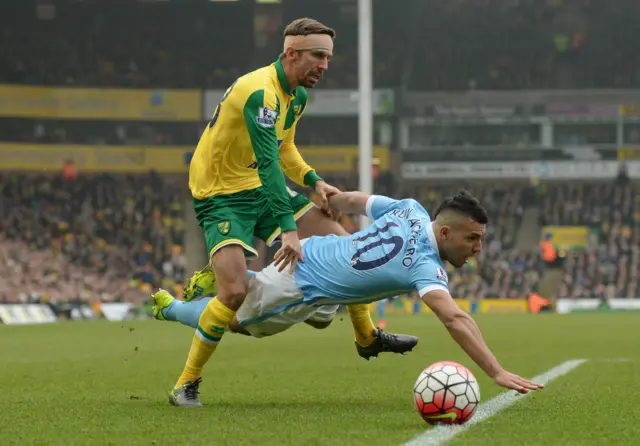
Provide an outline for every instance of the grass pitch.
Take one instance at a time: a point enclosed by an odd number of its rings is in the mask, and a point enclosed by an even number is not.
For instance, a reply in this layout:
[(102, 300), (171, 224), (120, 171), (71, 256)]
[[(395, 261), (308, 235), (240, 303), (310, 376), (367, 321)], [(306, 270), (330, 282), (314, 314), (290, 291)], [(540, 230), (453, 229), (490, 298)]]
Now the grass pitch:
[[(455, 360), (469, 367), (479, 380), (483, 402), (502, 392), (468, 359), (433, 316), (421, 315), (388, 318), (388, 330), (421, 336), (417, 349), (405, 356), (387, 354), (368, 362), (356, 356), (348, 316), (339, 317), (330, 328), (320, 331), (303, 325), (277, 336), (260, 340), (227, 334), (206, 369), (201, 389), (202, 409), (181, 409), (168, 406), (167, 394), (183, 367), (193, 330), (173, 323), (155, 321), (107, 322), (73, 322), (36, 326), (0, 326), (0, 444), (200, 445), (400, 445), (429, 429), (413, 408), (412, 387), (421, 369), (438, 360)], [(640, 445), (640, 316), (636, 314), (579, 314), (571, 315), (476, 316), (491, 348), (507, 369), (531, 378), (571, 358), (589, 358), (588, 362), (539, 391), (451, 440), (450, 445)]]

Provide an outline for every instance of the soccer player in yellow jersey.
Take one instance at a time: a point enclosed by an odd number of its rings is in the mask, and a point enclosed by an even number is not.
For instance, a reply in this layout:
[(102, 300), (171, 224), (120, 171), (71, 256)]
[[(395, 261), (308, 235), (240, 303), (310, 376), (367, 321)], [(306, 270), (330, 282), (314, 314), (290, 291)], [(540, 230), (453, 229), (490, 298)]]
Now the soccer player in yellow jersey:
[[(296, 125), (307, 104), (306, 88), (313, 88), (327, 69), (333, 50), (334, 31), (317, 21), (305, 18), (296, 20), (285, 28), (283, 52), (275, 63), (242, 76), (227, 90), (202, 135), (190, 165), (189, 184), (198, 221), (204, 232), (210, 258), (210, 266), (193, 277), (186, 289), (185, 300), (215, 291), (218, 295), (209, 302), (200, 317), (185, 367), (170, 396), (170, 403), (180, 406), (199, 406), (198, 389), (203, 369), (246, 296), (248, 285), (246, 258), (258, 256), (251, 239), (256, 236), (271, 246), (280, 235), (282, 246), (274, 257), (281, 270), (288, 266), (292, 273), (297, 261), (304, 262), (299, 237), (304, 238), (314, 235), (348, 235), (346, 231), (303, 196), (290, 191), (286, 186), (285, 174), (297, 184), (313, 188), (320, 198), (323, 207), (328, 210), (328, 197), (340, 192), (323, 181), (301, 157), (294, 143)], [(354, 328), (358, 353), (366, 359), (384, 351), (403, 353), (415, 346), (415, 339), (384, 333), (373, 325), (367, 304), (348, 306)]]

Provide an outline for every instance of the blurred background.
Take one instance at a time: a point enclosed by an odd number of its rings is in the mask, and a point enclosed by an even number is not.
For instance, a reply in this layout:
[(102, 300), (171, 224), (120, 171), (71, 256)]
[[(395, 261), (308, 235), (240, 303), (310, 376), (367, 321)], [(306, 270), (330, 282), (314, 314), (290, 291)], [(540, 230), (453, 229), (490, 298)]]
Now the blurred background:
[[(206, 249), (192, 209), (186, 177), (191, 154), (223, 91), (240, 75), (274, 61), (281, 50), (283, 26), (296, 18), (310, 15), (337, 30), (335, 56), (319, 87), (309, 92), (310, 101), (295, 138), (304, 158), (329, 182), (345, 190), (358, 188), (358, 9), (356, 0), (243, 0), (231, 1), (161, 0), (155, 1), (5, 0), (0, 5), (0, 321), (6, 323), (42, 322), (62, 318), (119, 318), (147, 314), (149, 295), (160, 286), (180, 295), (185, 278), (206, 264)], [(640, 21), (640, 2), (628, 0), (373, 0), (373, 176), (375, 193), (417, 199), (432, 212), (443, 197), (465, 188), (479, 198), (491, 216), (483, 254), (460, 270), (449, 270), (451, 294), (472, 312), (561, 311), (639, 308), (640, 186), (640, 41), (634, 33)], [(411, 295), (390, 305), (396, 310), (409, 313), (423, 311)], [(273, 253), (258, 244), (262, 257), (250, 266), (259, 270)], [(350, 231), (357, 229), (358, 219), (346, 215), (342, 223)]]

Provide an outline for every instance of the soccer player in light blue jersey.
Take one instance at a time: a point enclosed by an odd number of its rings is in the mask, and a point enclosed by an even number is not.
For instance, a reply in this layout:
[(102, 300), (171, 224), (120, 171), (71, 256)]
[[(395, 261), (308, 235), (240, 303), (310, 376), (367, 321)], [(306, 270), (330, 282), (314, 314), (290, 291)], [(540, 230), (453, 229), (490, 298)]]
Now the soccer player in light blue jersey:
[[(297, 265), (294, 274), (282, 270), (282, 257), (276, 257), (273, 263), (259, 273), (250, 272), (249, 294), (229, 327), (230, 331), (257, 337), (270, 336), (281, 332), (300, 322), (304, 322), (316, 328), (325, 328), (332, 322), (339, 305), (368, 303), (417, 290), (419, 295), (446, 327), (465, 352), (499, 385), (525, 393), (541, 386), (504, 370), (486, 345), (480, 331), (472, 318), (460, 309), (449, 294), (444, 260), (458, 269), (482, 250), (482, 242), (488, 219), (485, 211), (474, 197), (463, 192), (445, 200), (435, 213), (433, 222), (427, 211), (414, 199), (399, 200), (357, 192), (344, 192), (330, 197), (329, 204), (334, 211), (367, 215), (374, 223), (350, 236), (334, 236), (312, 237), (303, 241), (304, 262)], [(164, 290), (154, 294), (154, 315), (160, 320), (174, 320), (198, 329), (198, 320), (209, 298), (187, 303), (175, 300)], [(370, 351), (357, 346), (361, 355), (367, 359), (383, 351), (392, 351), (395, 344), (391, 338), (402, 338), (400, 344), (405, 346), (412, 337), (405, 335), (390, 335), (376, 329), (377, 349)], [(183, 392), (174, 393), (177, 405), (200, 405), (197, 394), (198, 381), (193, 389), (186, 385)]]

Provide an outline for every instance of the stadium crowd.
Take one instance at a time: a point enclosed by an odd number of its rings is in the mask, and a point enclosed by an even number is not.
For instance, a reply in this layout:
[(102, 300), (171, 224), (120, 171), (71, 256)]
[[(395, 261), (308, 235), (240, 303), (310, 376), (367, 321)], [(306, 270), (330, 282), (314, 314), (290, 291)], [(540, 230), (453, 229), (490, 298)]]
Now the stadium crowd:
[[(335, 58), (323, 84), (324, 88), (357, 88), (357, 2), (319, 2), (287, 1), (258, 10), (252, 2), (212, 3), (190, 3), (188, 8), (177, 2), (141, 2), (107, 3), (60, 1), (36, 8), (29, 2), (12, 2), (6, 14), (0, 14), (3, 45), (0, 51), (0, 82), (50, 85), (203, 88), (227, 88), (241, 73), (275, 59), (281, 50), (281, 26), (293, 17), (312, 16), (337, 29), (338, 35)], [(374, 82), (377, 87), (407, 86), (411, 89), (428, 90), (571, 88), (630, 88), (640, 84), (640, 44), (633, 33), (633, 21), (640, 13), (640, 4), (631, 0), (596, 2), (588, 0), (455, 0), (444, 2), (433, 0), (406, 0), (401, 9), (383, 0), (375, 0), (373, 4), (374, 18)], [(233, 43), (232, 52), (226, 43)]]
[(589, 228), (590, 234), (586, 249), (568, 250), (565, 264), (565, 275), (558, 293), (558, 297), (595, 297), (600, 298), (623, 297), (640, 297), (640, 187), (636, 184), (628, 182), (621, 178), (617, 182), (595, 183), (582, 182), (548, 184), (542, 207), (541, 223), (546, 224), (550, 223), (571, 226), (585, 226)]
[[(179, 294), (185, 277), (184, 237), (185, 233), (184, 208), (186, 188), (183, 179), (160, 178), (152, 173), (145, 175), (81, 175), (76, 179), (63, 179), (60, 175), (12, 174), (0, 175), (0, 301), (130, 300), (139, 301), (145, 300), (152, 289), (162, 286)], [(557, 297), (640, 297), (640, 189), (635, 184), (593, 183), (541, 183), (541, 223), (587, 226), (592, 230), (586, 249), (568, 250), (564, 264), (564, 277)], [(443, 198), (464, 187), (479, 198), (488, 211), (490, 220), (483, 252), (461, 269), (448, 268), (451, 293), (456, 297), (477, 298), (520, 298), (538, 290), (543, 266), (535, 251), (520, 252), (515, 247), (515, 236), (522, 220), (525, 186), (510, 184), (470, 183), (463, 184), (413, 185), (399, 192), (394, 176), (384, 174), (376, 181), (375, 193), (417, 198), (429, 212), (434, 212)], [(341, 177), (326, 178), (344, 191), (358, 187), (352, 179)], [(341, 221), (349, 232), (357, 231), (358, 217), (346, 214)], [(270, 249), (253, 268), (261, 268), (274, 254)]]
[(120, 299), (135, 300), (146, 299), (152, 289), (160, 286), (180, 292), (184, 278), (186, 261), (183, 251), (185, 226), (184, 211), (184, 184), (177, 185), (152, 173), (148, 175), (81, 175), (76, 178), (64, 178), (60, 175), (12, 174), (1, 174), (0, 215), (1, 251), (0, 300), (83, 300), (94, 299), (109, 300)]
[(487, 0), (479, 1), (457, 0), (444, 2), (422, 1), (420, 44), (415, 45), (412, 57), (416, 62), (413, 68), (410, 88), (436, 90), (490, 89), (589, 88), (636, 88), (640, 82), (639, 42), (633, 35), (633, 20), (640, 12), (640, 3), (629, 0), (614, 2), (596, 2), (588, 0)]
[[(289, 2), (272, 6), (273, 13), (255, 11), (253, 2), (240, 2), (229, 4), (190, 3), (187, 7), (179, 3), (152, 4), (143, 2), (109, 3), (56, 2), (50, 7), (33, 8), (31, 2), (12, 6), (11, 14), (0, 14), (3, 44), (0, 54), (0, 82), (30, 84), (87, 86), (118, 86), (156, 88), (227, 88), (239, 75), (276, 59), (282, 50), (281, 26), (290, 17), (311, 16), (324, 21), (338, 31), (340, 48), (332, 62), (331, 74), (322, 82), (326, 88), (353, 88), (357, 86), (357, 34), (356, 17), (353, 10), (337, 3)], [(404, 41), (398, 38), (398, 33), (409, 33), (403, 26), (404, 10), (376, 0), (376, 30), (374, 47), (383, 57), (377, 59), (374, 69), (378, 86), (398, 86), (400, 70), (395, 66), (402, 60)]]
[[(11, 13), (0, 14), (0, 83), (99, 87), (112, 86), (147, 88), (226, 88), (242, 73), (275, 59), (281, 50), (281, 25), (294, 17), (313, 16), (338, 29), (336, 53), (321, 88), (355, 88), (357, 84), (357, 16), (354, 3), (286, 1), (266, 12), (250, 2), (189, 4), (128, 2), (124, 4), (61, 1), (35, 6), (30, 2), (11, 2)], [(450, 0), (408, 0), (402, 9), (382, 0), (374, 0), (374, 86), (430, 90), (573, 88), (628, 88), (640, 85), (640, 41), (634, 38), (631, 20), (640, 13), (640, 4), (629, 0), (597, 4), (591, 0)], [(146, 299), (150, 290), (161, 285), (179, 294), (185, 276), (184, 215), (188, 194), (184, 179), (160, 178), (155, 175), (84, 175), (65, 180), (59, 175), (4, 173), (0, 174), (0, 300)], [(640, 188), (623, 179), (614, 183), (541, 184), (541, 224), (586, 225), (592, 230), (586, 249), (568, 251), (558, 297), (640, 297)], [(449, 270), (451, 293), (457, 297), (523, 297), (538, 287), (543, 269), (535, 252), (515, 250), (515, 237), (525, 208), (524, 186), (478, 183), (409, 186), (401, 189), (392, 175), (384, 173), (376, 182), (376, 194), (417, 198), (431, 213), (443, 197), (465, 186), (488, 208), (490, 219), (484, 253), (460, 270)], [(203, 129), (202, 123), (163, 123), (7, 118), (0, 119), (0, 141), (51, 144), (134, 145), (195, 145)], [(497, 145), (514, 146), (534, 144), (539, 140), (538, 126), (499, 126), (431, 129), (411, 136), (422, 145)], [(299, 145), (356, 144), (357, 118), (305, 117), (295, 138)], [(615, 125), (561, 124), (555, 136), (558, 144), (607, 143), (615, 140)], [(356, 177), (326, 178), (344, 191), (357, 188)], [(637, 123), (623, 129), (630, 142), (640, 141)], [(351, 233), (358, 227), (355, 216), (345, 215), (342, 222)], [(382, 143), (377, 131), (375, 143)]]

